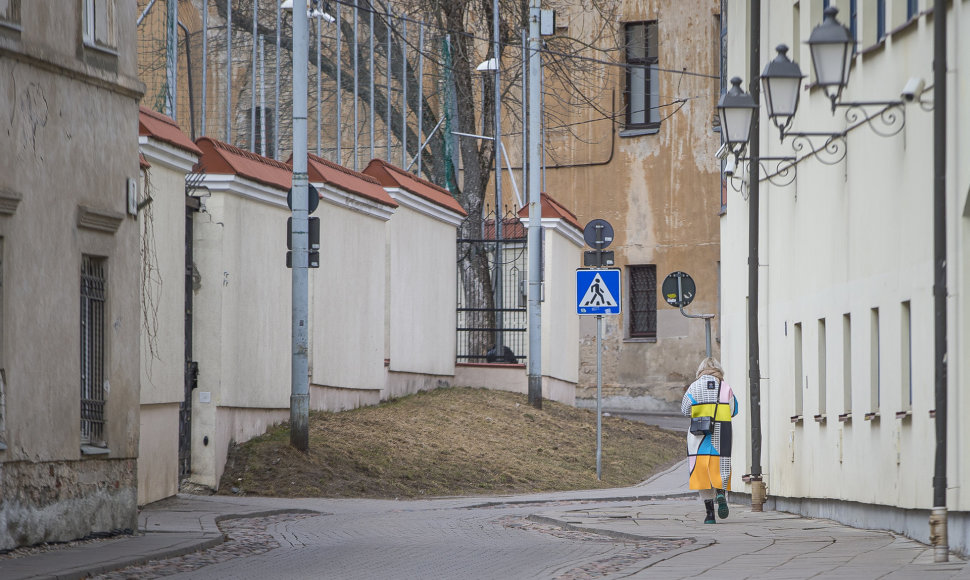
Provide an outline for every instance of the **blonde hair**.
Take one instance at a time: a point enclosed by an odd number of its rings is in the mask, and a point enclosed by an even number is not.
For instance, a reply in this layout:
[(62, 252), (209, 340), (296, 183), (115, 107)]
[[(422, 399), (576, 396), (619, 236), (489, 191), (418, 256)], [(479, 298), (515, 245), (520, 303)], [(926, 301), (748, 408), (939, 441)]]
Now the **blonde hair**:
[(719, 380), (723, 380), (724, 376), (724, 372), (722, 367), (718, 360), (712, 357), (707, 357), (699, 364), (695, 378), (699, 378), (703, 375), (708, 375), (713, 376)]

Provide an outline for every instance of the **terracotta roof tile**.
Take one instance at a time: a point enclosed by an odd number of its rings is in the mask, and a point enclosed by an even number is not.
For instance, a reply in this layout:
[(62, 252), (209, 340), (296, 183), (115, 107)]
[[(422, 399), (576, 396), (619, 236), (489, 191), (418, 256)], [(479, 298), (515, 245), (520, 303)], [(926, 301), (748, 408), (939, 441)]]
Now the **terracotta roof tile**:
[(144, 170), (150, 168), (151, 166), (150, 162), (148, 162), (146, 158), (140, 152), (139, 154), (139, 159), (140, 169)]
[[(558, 218), (563, 220), (580, 230), (583, 229), (575, 215), (546, 193), (542, 193), (540, 198), (541, 208), (541, 217), (546, 218)], [(529, 214), (528, 206), (524, 206), (517, 214), (521, 217), (526, 218)]]
[(171, 118), (140, 105), (139, 110), (139, 135), (151, 137), (197, 155), (201, 155), (202, 151), (184, 134), (176, 123)]
[(468, 214), (447, 190), (406, 171), (379, 159), (373, 159), (364, 170), (364, 174), (374, 177), (383, 187), (398, 188), (402, 189), (455, 212), (462, 216), (466, 216)]
[(288, 191), (292, 184), (292, 170), (287, 164), (247, 151), (208, 137), (201, 137), (195, 142), (203, 153), (193, 171), (212, 174), (232, 174), (241, 176), (260, 183)]
[[(309, 153), (308, 158), (308, 171), (310, 183), (326, 183), (348, 192), (357, 194), (382, 204), (397, 208), (398, 205), (374, 177), (352, 170)], [(289, 162), (292, 162), (292, 156)]]

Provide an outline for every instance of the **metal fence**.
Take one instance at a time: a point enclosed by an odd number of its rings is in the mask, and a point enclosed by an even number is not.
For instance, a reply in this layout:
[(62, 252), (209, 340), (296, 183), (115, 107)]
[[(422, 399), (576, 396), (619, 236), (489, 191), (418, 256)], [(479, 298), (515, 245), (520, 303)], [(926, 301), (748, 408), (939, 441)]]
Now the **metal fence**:
[(527, 358), (528, 337), (527, 332), (527, 238), (525, 229), (515, 214), (509, 214), (502, 221), (499, 229), (493, 215), (482, 222), (481, 236), (458, 238), (458, 254), (457, 362), (474, 363), (524, 363)]

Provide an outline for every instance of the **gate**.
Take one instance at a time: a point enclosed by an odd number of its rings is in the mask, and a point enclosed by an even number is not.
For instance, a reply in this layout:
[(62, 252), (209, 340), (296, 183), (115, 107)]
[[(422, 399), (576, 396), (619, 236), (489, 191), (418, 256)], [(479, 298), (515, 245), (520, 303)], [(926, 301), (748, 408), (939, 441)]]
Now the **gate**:
[[(497, 228), (494, 215), (482, 221), (478, 237), (460, 237), (457, 241), (458, 266), (457, 345), (456, 361), (460, 363), (524, 363), (527, 358), (528, 339), (527, 334), (527, 232), (515, 214), (510, 214), (501, 219), (501, 228)], [(467, 228), (462, 227), (458, 231), (465, 232)]]

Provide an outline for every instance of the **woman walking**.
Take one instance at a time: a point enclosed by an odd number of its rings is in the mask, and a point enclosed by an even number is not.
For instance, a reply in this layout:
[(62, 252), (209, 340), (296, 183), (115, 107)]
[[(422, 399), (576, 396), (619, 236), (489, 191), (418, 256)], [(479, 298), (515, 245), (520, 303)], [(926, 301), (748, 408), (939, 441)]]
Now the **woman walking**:
[(682, 414), (692, 417), (691, 428), (687, 436), (688, 450), (689, 488), (698, 491), (706, 509), (706, 524), (716, 524), (714, 506), (715, 500), (718, 507), (717, 514), (722, 520), (730, 515), (724, 492), (730, 488), (732, 431), (731, 420), (738, 412), (737, 401), (731, 388), (723, 380), (723, 369), (716, 359), (709, 357), (701, 361), (696, 374), (696, 379), (687, 389), (682, 401)]

